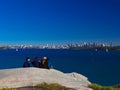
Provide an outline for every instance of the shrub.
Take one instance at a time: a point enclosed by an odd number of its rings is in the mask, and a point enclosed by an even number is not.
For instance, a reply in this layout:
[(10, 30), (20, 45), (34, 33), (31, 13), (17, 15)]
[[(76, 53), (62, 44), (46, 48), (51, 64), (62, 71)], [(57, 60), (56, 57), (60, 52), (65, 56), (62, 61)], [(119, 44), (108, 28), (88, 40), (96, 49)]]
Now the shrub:
[(93, 89), (94, 90), (120, 90), (120, 88), (114, 88), (110, 86), (102, 86), (95, 84), (91, 84), (89, 85), (88, 86), (88, 87)]
[(36, 85), (35, 88), (39, 88), (43, 90), (76, 90), (74, 89), (65, 87), (60, 85), (56, 83), (50, 84), (44, 83), (43, 83)]
[(18, 88), (1, 88), (0, 90), (18, 90)]

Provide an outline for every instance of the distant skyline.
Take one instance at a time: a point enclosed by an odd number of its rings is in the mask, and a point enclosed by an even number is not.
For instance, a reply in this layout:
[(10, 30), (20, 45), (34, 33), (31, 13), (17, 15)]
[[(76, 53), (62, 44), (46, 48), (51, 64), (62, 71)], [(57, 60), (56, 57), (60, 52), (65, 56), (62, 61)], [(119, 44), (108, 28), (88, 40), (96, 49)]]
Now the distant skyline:
[(32, 44), (33, 45), (37, 45), (42, 44), (40, 45), (49, 44), (64, 44), (73, 43), (92, 42), (111, 43), (111, 42), (115, 45), (120, 45), (120, 1), (118, 0), (0, 0), (0, 45), (26, 44), (28, 45)]

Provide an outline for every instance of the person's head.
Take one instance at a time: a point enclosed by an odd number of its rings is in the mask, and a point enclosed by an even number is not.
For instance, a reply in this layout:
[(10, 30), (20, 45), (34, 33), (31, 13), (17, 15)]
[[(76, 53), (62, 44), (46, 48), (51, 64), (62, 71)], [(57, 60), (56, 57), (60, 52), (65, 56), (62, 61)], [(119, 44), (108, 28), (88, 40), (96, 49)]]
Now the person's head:
[(43, 57), (44, 61), (45, 60), (49, 59), (47, 57)]
[(26, 57), (26, 61), (30, 61), (30, 57)]
[(43, 57), (43, 59), (46, 63), (48, 61), (48, 57)]

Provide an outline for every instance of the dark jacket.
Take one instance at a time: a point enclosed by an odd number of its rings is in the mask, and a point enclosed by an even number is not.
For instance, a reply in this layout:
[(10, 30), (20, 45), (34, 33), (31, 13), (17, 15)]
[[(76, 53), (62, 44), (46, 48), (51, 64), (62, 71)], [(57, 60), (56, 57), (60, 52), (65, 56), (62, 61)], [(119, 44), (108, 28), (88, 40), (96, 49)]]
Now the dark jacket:
[(34, 59), (32, 62), (33, 67), (39, 67), (40, 65), (40, 61), (38, 59)]
[(30, 61), (25, 61), (23, 65), (23, 67), (30, 67)]

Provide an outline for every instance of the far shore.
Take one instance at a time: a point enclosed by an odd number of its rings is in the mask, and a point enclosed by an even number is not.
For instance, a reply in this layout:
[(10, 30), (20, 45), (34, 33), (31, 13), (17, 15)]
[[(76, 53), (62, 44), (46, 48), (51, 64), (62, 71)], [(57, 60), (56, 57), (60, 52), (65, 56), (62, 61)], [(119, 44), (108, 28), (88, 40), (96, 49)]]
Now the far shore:
[(0, 46), (0, 50), (11, 49), (17, 49), (15, 50), (22, 49), (66, 49), (79, 50), (107, 50), (105, 49), (112, 50), (120, 50), (120, 45), (118, 46), (76, 46), (62, 47), (64, 48), (60, 47), (55, 48), (51, 47), (47, 47), (45, 48), (38, 46), (27, 47), (13, 46)]

